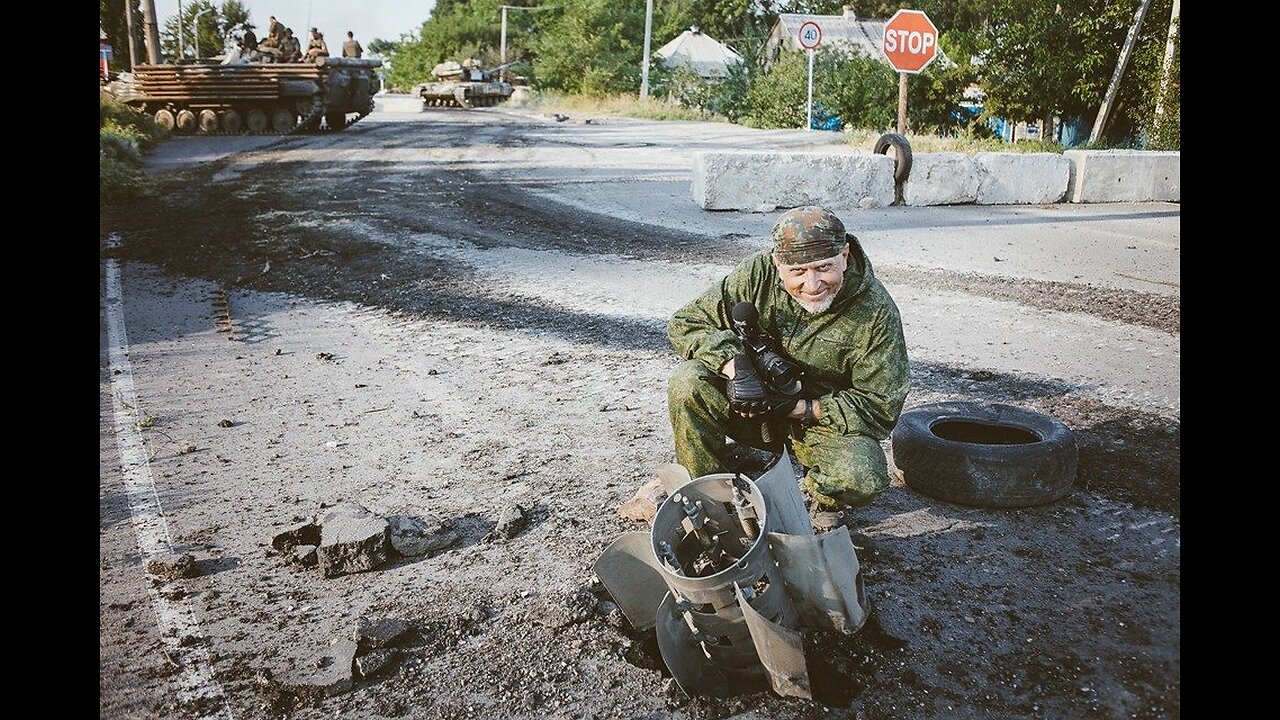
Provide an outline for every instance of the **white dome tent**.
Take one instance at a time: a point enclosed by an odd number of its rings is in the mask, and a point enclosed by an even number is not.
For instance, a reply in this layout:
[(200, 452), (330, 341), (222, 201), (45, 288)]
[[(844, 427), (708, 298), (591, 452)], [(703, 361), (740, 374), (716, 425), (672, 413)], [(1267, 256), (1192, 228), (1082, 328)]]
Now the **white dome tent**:
[(730, 65), (743, 62), (743, 58), (729, 47), (702, 33), (698, 26), (693, 26), (657, 50), (655, 54), (660, 57), (664, 66), (672, 71), (686, 65), (705, 80), (721, 80), (727, 77)]

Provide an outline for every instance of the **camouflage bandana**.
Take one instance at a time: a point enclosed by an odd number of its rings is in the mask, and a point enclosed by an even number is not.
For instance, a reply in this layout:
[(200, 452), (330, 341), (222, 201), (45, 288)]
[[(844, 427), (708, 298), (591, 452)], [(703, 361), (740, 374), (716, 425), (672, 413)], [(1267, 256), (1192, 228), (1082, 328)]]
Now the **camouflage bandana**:
[(824, 208), (816, 206), (789, 209), (780, 217), (772, 230), (773, 256), (782, 265), (802, 265), (833, 257), (839, 254), (850, 237), (846, 233), (844, 225), (840, 219)]

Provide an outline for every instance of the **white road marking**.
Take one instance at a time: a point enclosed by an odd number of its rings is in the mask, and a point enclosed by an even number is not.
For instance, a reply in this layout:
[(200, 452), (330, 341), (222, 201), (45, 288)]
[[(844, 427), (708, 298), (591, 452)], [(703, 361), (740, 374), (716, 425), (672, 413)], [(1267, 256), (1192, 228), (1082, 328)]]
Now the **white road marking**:
[[(109, 366), (114, 407), (114, 427), (121, 458), (121, 467), (132, 520), (141, 552), (143, 568), (151, 558), (172, 552), (171, 540), (155, 486), (146, 446), (138, 427), (141, 417), (135, 392), (123, 315), (123, 303), (119, 265), (115, 259), (107, 259), (105, 311), (107, 321)], [(200, 718), (233, 718), (222, 687), (211, 675), (211, 662), (207, 648), (198, 643), (189, 647), (180, 647), (184, 638), (203, 639), (192, 608), (187, 603), (167, 600), (154, 585), (150, 588), (161, 637), (172, 657), (180, 661), (182, 672), (177, 675), (177, 694), (182, 706), (197, 710)]]

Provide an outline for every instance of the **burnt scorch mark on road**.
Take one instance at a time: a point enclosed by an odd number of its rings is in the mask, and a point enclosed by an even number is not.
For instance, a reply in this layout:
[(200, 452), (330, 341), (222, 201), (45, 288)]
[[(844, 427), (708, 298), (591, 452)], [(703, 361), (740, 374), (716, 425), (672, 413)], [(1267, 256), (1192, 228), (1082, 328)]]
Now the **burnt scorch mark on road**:
[(877, 266), (876, 273), (887, 285), (899, 284), (932, 290), (954, 291), (1046, 310), (1083, 313), (1104, 319), (1145, 327), (1172, 334), (1180, 334), (1180, 296), (1159, 294), (1062, 282), (1001, 277), (976, 273), (960, 273), (912, 268)]

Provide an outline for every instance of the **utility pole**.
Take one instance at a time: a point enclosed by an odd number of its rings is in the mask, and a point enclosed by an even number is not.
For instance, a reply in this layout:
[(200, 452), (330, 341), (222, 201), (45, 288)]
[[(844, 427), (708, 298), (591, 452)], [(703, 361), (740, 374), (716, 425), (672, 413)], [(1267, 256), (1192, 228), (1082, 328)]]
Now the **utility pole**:
[(152, 65), (160, 65), (160, 45), (156, 20), (156, 13), (154, 0), (143, 0), (142, 6), (144, 25), (144, 37), (148, 58), (148, 63)]
[(176, 62), (180, 63), (185, 55), (185, 44), (183, 26), (183, 9), (182, 0), (178, 0), (178, 11), (177, 15), (178, 23), (178, 57)]
[(132, 71), (137, 61), (136, 54), (136, 42), (133, 23), (133, 12), (135, 5), (135, 0), (126, 0), (125, 7), (126, 30), (128, 39), (128, 44), (129, 70)]
[[(547, 9), (552, 9), (558, 6), (535, 6), (531, 7), (508, 5), (501, 5), (501, 20), (500, 65), (506, 66), (507, 62), (507, 10), (536, 11)], [(508, 73), (505, 67), (500, 70), (500, 80), (505, 81)]]
[(1170, 79), (1175, 46), (1178, 37), (1179, 27), (1180, 0), (1173, 0), (1171, 15), (1165, 51), (1162, 66), (1162, 79), (1155, 109), (1158, 125), (1160, 116), (1164, 114), (1164, 102)]
[(649, 97), (649, 71), (653, 8), (653, 0), (646, 0), (646, 8), (645, 31), (643, 47), (642, 68), (642, 81), (640, 93), (641, 100), (647, 101)]
[(215, 8), (211, 6), (196, 13), (193, 23), (193, 30), (196, 60), (201, 57), (200, 50), (200, 17), (205, 14), (214, 10)]
[(1107, 90), (1105, 98), (1101, 106), (1090, 135), (1090, 143), (1094, 143), (1101, 137), (1106, 120), (1117, 92), (1131, 53), (1137, 41), (1141, 24), (1152, 0), (1142, 0), (1129, 31), (1124, 45), (1119, 56), (1116, 67)]

